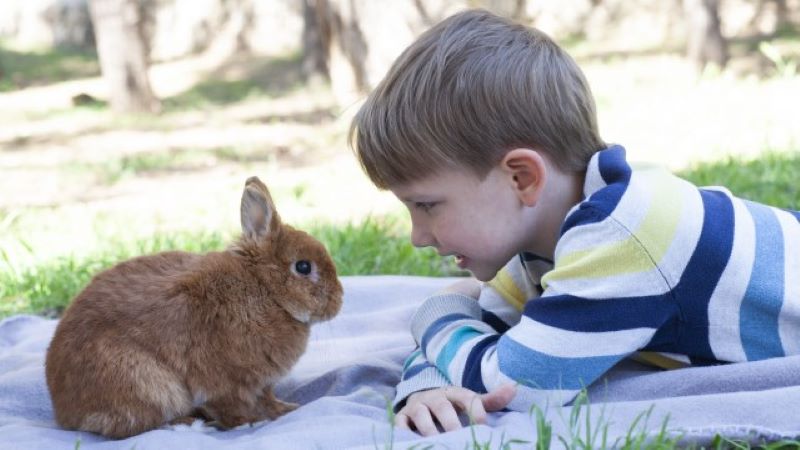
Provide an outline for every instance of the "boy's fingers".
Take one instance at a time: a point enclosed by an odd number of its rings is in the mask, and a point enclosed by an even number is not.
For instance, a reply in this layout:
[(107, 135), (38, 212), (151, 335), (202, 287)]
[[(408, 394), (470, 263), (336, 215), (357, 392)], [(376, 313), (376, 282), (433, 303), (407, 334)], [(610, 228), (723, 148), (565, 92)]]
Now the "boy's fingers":
[(406, 429), (411, 430), (411, 423), (409, 417), (404, 413), (397, 413), (395, 416), (395, 426), (402, 429)]
[(484, 408), (488, 411), (497, 411), (507, 406), (511, 401), (516, 393), (516, 387), (512, 384), (508, 384), (502, 386), (495, 390), (481, 396), (482, 401)]
[(461, 428), (461, 422), (459, 421), (457, 413), (452, 403), (446, 399), (442, 399), (434, 404), (428, 405), (433, 415), (445, 431), (453, 431)]
[(424, 436), (430, 436), (439, 434), (428, 407), (422, 404), (417, 404), (415, 408), (411, 412), (410, 410), (409, 418), (416, 428), (418, 433)]
[(474, 423), (485, 423), (486, 417), (486, 412), (481, 397), (474, 392), (464, 388), (451, 388), (447, 390), (447, 396), (450, 401), (458, 406), (467, 413), (467, 414)]

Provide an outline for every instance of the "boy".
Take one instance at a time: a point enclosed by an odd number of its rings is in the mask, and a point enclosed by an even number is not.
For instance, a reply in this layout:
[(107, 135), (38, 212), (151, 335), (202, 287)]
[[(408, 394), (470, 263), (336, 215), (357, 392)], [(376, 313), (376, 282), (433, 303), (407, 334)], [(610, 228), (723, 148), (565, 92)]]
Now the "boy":
[(412, 318), (411, 331), (419, 347), (407, 360), (396, 397), (397, 424), (427, 435), (461, 426), (455, 411), (470, 409), (475, 419), (482, 422), (486, 411), (506, 407), (527, 412), (531, 404), (565, 404), (619, 361), (641, 350), (672, 354), (666, 362), (689, 364), (749, 361), (800, 353), (800, 214), (738, 199), (722, 188), (700, 189), (660, 169), (631, 170), (621, 146), (607, 146), (599, 137), (591, 91), (575, 62), (544, 34), (482, 11), (467, 11), (448, 18), (421, 36), (399, 58), (356, 115), (351, 130), (351, 142), (366, 173), (379, 188), (391, 190), (410, 210), (414, 246), (433, 246), (443, 256), (451, 255), (480, 282), (462, 282), (428, 299)]

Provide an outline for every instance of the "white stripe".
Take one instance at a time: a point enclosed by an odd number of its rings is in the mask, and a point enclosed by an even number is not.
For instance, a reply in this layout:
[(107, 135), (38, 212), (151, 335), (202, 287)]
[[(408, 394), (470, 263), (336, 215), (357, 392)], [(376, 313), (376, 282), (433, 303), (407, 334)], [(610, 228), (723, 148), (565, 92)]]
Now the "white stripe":
[(481, 360), (481, 375), (482, 381), (488, 392), (490, 392), (501, 386), (505, 382), (514, 383), (509, 381), (508, 377), (501, 373), (499, 369), (499, 361), (497, 357), (497, 344), (495, 343), (488, 349), (484, 353)]
[(592, 249), (600, 243), (604, 245), (612, 245), (630, 238), (630, 233), (620, 233), (618, 224), (609, 224), (610, 221), (616, 221), (622, 224), (629, 231), (638, 227), (641, 221), (645, 217), (652, 202), (652, 186), (643, 179), (641, 174), (634, 173), (627, 188), (613, 212), (613, 218), (606, 218), (599, 222), (585, 224), (571, 229), (560, 239), (555, 250), (555, 256), (556, 260), (564, 254)]
[(607, 185), (600, 174), (599, 167), (599, 153), (596, 153), (590, 160), (587, 169), (584, 185), (584, 197), (588, 198), (593, 193), (601, 189)]
[(556, 262), (564, 255), (582, 251), (586, 251), (595, 248), (600, 244), (605, 245), (612, 245), (630, 238), (630, 234), (625, 230), (612, 218), (607, 218), (600, 222), (590, 223), (574, 227), (567, 231), (558, 241), (554, 253)]
[(580, 391), (578, 390), (545, 390), (535, 389), (519, 384), (517, 387), (517, 391), (515, 396), (507, 406), (509, 409), (526, 413), (530, 413), (534, 405), (544, 412), (549, 408), (557, 408), (562, 406), (571, 401)]
[(505, 336), (528, 348), (556, 357), (569, 358), (591, 357), (628, 354), (644, 346), (651, 338), (656, 330), (652, 328), (640, 328), (601, 332), (579, 332), (557, 328), (533, 320), (523, 315), (519, 324), (508, 331)]
[(774, 210), (783, 230), (784, 248), (784, 300), (779, 318), (779, 333), (784, 351), (788, 355), (795, 355), (800, 354), (800, 222), (789, 213), (781, 210)]
[(671, 359), (688, 365), (692, 364), (690, 358), (686, 355), (677, 353), (663, 352), (655, 352), (666, 358)]
[(633, 172), (626, 190), (612, 214), (614, 218), (625, 226), (629, 231), (633, 231), (639, 228), (641, 223), (653, 207), (657, 207), (660, 205), (654, 205), (656, 187), (664, 184), (665, 180), (672, 178), (671, 174), (663, 170), (646, 170), (648, 171)]
[(511, 304), (506, 301), (494, 288), (488, 287), (482, 290), (479, 299), (479, 303), (482, 308), (493, 313), (506, 323), (510, 325), (517, 323), (521, 315), (521, 311)]
[(731, 198), (734, 211), (734, 227), (735, 231), (731, 253), (734, 257), (729, 260), (709, 301), (708, 309), (709, 327), (709, 344), (716, 358), (723, 361), (739, 362), (747, 360), (741, 341), (740, 324), (740, 309), (751, 275), (755, 253), (755, 232), (753, 219), (743, 202), (737, 198)]
[(430, 339), (425, 349), (423, 349), (425, 357), (434, 365), (439, 354), (448, 341), (449, 335), (456, 329), (462, 326), (468, 320), (464, 319), (465, 320), (458, 320), (450, 323), (442, 328), (434, 335)]

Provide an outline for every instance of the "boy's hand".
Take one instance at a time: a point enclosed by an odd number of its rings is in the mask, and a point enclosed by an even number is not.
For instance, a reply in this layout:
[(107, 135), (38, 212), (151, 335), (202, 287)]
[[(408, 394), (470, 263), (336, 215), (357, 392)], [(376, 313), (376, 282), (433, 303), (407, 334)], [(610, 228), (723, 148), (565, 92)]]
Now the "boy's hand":
[(462, 280), (460, 280), (448, 286), (437, 292), (437, 294), (461, 294), (477, 299), (480, 297), (481, 283), (477, 280), (473, 278), (469, 278)]
[(471, 418), (473, 423), (485, 423), (487, 411), (497, 411), (505, 407), (512, 399), (516, 391), (516, 386), (509, 384), (485, 394), (478, 394), (466, 388), (450, 386), (417, 392), (409, 396), (406, 405), (395, 415), (395, 425), (400, 428), (409, 429), (414, 429), (424, 436), (439, 434), (437, 424), (445, 431), (451, 431), (461, 428), (461, 423), (458, 417), (458, 412), (465, 412)]

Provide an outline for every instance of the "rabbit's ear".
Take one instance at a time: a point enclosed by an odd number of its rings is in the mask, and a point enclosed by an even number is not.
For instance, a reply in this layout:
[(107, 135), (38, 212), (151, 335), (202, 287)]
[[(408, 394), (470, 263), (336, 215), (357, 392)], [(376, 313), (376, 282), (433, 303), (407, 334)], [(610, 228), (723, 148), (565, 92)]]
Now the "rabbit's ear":
[(248, 238), (257, 240), (262, 239), (277, 231), (280, 225), (280, 219), (268, 190), (266, 186), (256, 177), (250, 177), (246, 182), (242, 197), (241, 206), (241, 222), (243, 235)]

